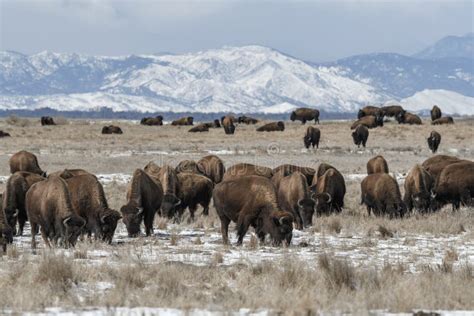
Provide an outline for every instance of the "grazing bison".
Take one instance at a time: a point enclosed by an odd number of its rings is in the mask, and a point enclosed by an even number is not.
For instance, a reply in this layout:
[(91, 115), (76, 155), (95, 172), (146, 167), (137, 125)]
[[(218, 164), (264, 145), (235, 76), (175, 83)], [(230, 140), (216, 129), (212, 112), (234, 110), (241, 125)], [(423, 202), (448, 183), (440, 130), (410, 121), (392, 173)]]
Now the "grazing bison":
[(438, 209), (448, 203), (452, 204), (453, 211), (459, 209), (461, 205), (467, 206), (471, 205), (474, 197), (474, 162), (470, 161), (462, 161), (448, 165), (444, 168), (439, 175), (434, 190), (434, 209)]
[(157, 164), (152, 161), (150, 161), (144, 168), (143, 170), (149, 175), (153, 177), (157, 178), (159, 173), (161, 169), (161, 167), (157, 165)]
[(400, 113), (404, 111), (404, 109), (399, 105), (393, 105), (391, 106), (385, 106), (381, 108), (381, 114), (384, 116), (391, 117), (395, 117)]
[(257, 132), (267, 132), (280, 131), (284, 131), (285, 127), (284, 123), (281, 121), (277, 121), (279, 122), (274, 122), (268, 123), (256, 129)]
[(38, 174), (46, 178), (46, 172), (43, 171), (39, 166), (37, 158), (34, 154), (26, 151), (21, 151), (16, 153), (9, 159), (10, 171), (12, 174), (18, 171), (24, 171)]
[(346, 192), (346, 188), (344, 179), (340, 172), (335, 169), (330, 168), (322, 176), (317, 179), (317, 182), (313, 188), (314, 191), (313, 198), (316, 202), (316, 210), (318, 215), (328, 214), (334, 211), (341, 212), (344, 205), (344, 197)]
[(201, 173), (196, 162), (192, 160), (184, 160), (179, 162), (175, 169), (177, 173), (186, 172), (199, 174)]
[(12, 137), (11, 136), (9, 133), (5, 132), (2, 130), (0, 130), (0, 138), (8, 137)]
[(428, 146), (432, 153), (436, 153), (438, 148), (441, 141), (441, 136), (438, 132), (434, 131), (432, 131), (427, 139)]
[(219, 120), (217, 119), (216, 119), (212, 122), (204, 123), (203, 125), (207, 126), (209, 128), (221, 128), (221, 124)]
[(370, 174), (366, 177), (365, 177), (361, 183), (361, 204), (366, 204), (369, 217), (372, 210), (376, 216), (387, 214), (391, 217), (403, 217), (406, 209), (405, 204), (403, 203), (398, 185), (395, 179), (386, 173), (376, 173), (374, 174)]
[(404, 183), (404, 187), (405, 191), (403, 199), (408, 211), (412, 211), (414, 208), (421, 211), (426, 212), (430, 209), (431, 203), (431, 191), (434, 184), (434, 180), (430, 173), (423, 168), (423, 167), (419, 165), (415, 165), (408, 174), (406, 178)]
[(364, 117), (369, 116), (379, 117), (383, 117), (383, 113), (381, 109), (381, 108), (374, 106), (365, 106), (365, 107), (359, 110), (357, 116), (359, 120)]
[(367, 163), (367, 174), (382, 173), (389, 173), (388, 164), (384, 157), (380, 155), (379, 155), (370, 159)]
[(42, 116), (41, 119), (41, 124), (42, 126), (49, 125), (56, 125), (52, 117), (46, 116)]
[(354, 122), (351, 126), (351, 130), (355, 129), (360, 125), (366, 126), (369, 129), (378, 127), (379, 126), (383, 126), (383, 118), (382, 116), (378, 116), (368, 115), (370, 116), (365, 116)]
[(218, 156), (214, 155), (209, 155), (202, 158), (197, 162), (197, 166), (199, 170), (203, 175), (207, 177), (216, 184), (221, 182), (223, 178), (225, 171), (224, 163)]
[(222, 116), (220, 121), (222, 125), (224, 125), (223, 123), (225, 118), (227, 117), (232, 123), (237, 123), (238, 121), (238, 120), (235, 116), (231, 115), (225, 115), (227, 116)]
[(234, 120), (229, 116), (225, 116), (222, 120), (222, 125), (224, 128), (225, 134), (234, 134), (235, 130)]
[(121, 211), (124, 223), (127, 229), (129, 236), (137, 236), (140, 232), (140, 225), (142, 221), (144, 222), (146, 235), (149, 236), (153, 233), (153, 223), (156, 212), (160, 209), (163, 197), (163, 191), (162, 186), (159, 181), (155, 180), (142, 170), (136, 169), (133, 174), (132, 178), (127, 191), (127, 204), (121, 207)]
[(123, 134), (123, 132), (121, 128), (117, 126), (111, 125), (107, 126), (104, 126), (101, 133), (104, 134)]
[(291, 121), (299, 120), (300, 121), (304, 124), (308, 121), (314, 120), (316, 124), (317, 122), (319, 125), (319, 117), (320, 113), (319, 110), (315, 109), (305, 108), (299, 108), (294, 111), (292, 111), (290, 117)]
[(48, 178), (54, 176), (58, 176), (64, 179), (68, 179), (76, 176), (83, 175), (90, 175), (96, 177), (95, 175), (83, 169), (65, 169), (63, 170), (54, 172), (48, 175)]
[(314, 150), (314, 147), (319, 148), (319, 144), (320, 136), (321, 134), (319, 129), (311, 126), (309, 126), (306, 131), (306, 133), (303, 139), (305, 148), (309, 149), (310, 145)]
[(316, 172), (316, 170), (312, 168), (308, 167), (304, 167), (288, 164), (283, 164), (273, 169), (272, 171), (274, 175), (279, 172), (282, 171), (284, 177), (288, 176), (295, 172), (299, 172), (303, 174), (306, 177), (308, 185), (311, 185), (313, 177)]
[(439, 125), (450, 124), (454, 124), (454, 121), (452, 117), (448, 116), (446, 117), (442, 117), (435, 120), (430, 124), (435, 125)]
[(197, 132), (207, 132), (209, 131), (209, 127), (205, 124), (200, 124), (190, 129), (188, 132), (196, 133)]
[(363, 125), (358, 125), (355, 129), (355, 130), (356, 131), (352, 132), (352, 136), (354, 144), (358, 146), (359, 149), (360, 147), (361, 143), (365, 149), (366, 145), (366, 143), (369, 135), (369, 131), (367, 127)]
[[(24, 226), (27, 219), (27, 213), (25, 205), (25, 200), (26, 194), (29, 189), (34, 183), (45, 180), (45, 178), (37, 174), (28, 172), (20, 172), (22, 171), (12, 174), (7, 181), (5, 190), (3, 194), (3, 209), (1, 209), (10, 228), (20, 237), (23, 233)], [(17, 221), (19, 226), (17, 231), (16, 229)]]
[[(2, 247), (2, 251), (6, 253), (7, 244), (13, 242), (13, 231), (9, 225), (8, 224), (2, 211), (0, 211), (0, 244)], [(2, 202), (3, 198), (3, 196), (0, 192), (0, 210), (4, 209), (3, 208)]]
[(177, 120), (172, 121), (171, 125), (176, 126), (182, 126), (193, 125), (193, 117), (184, 117)]
[(434, 121), (442, 117), (442, 113), (440, 108), (436, 105), (434, 105), (430, 113), (431, 113), (431, 120)]
[(174, 218), (177, 208), (181, 203), (179, 196), (179, 180), (175, 169), (167, 165), (163, 165), (156, 176), (160, 182), (162, 186), (163, 192), (163, 197), (161, 205), (161, 214), (163, 217)]
[(71, 202), (74, 212), (86, 222), (83, 232), (85, 232), (90, 238), (93, 232), (95, 239), (99, 239), (110, 244), (111, 243), (116, 229), (117, 223), (121, 216), (119, 212), (109, 208), (102, 185), (100, 183), (95, 176), (88, 174), (84, 174), (68, 178), (66, 181), (70, 194)]
[(316, 184), (317, 183), (317, 179), (323, 175), (327, 170), (332, 169), (338, 171), (336, 168), (329, 164), (325, 163), (321, 163), (318, 167), (317, 171), (314, 176), (312, 180), (312, 185)]
[(228, 180), (252, 175), (265, 177), (269, 179), (274, 175), (272, 169), (267, 167), (256, 165), (245, 163), (239, 163), (228, 168), (224, 174), (223, 181), (227, 181)]
[(231, 221), (237, 222), (237, 235), (238, 239), (237, 244), (241, 245), (244, 237), (250, 225), (254, 227), (261, 242), (263, 242), (267, 234), (270, 235), (275, 245), (279, 245), (284, 239), (289, 244), (291, 243), (293, 218), (290, 212), (281, 211), (278, 205), (276, 192), (270, 180), (260, 176), (249, 176), (221, 182), (217, 184), (213, 192), (213, 202), (221, 222), (221, 231), (224, 244), (228, 244), (228, 227)]
[(458, 158), (453, 156), (441, 155), (437, 155), (430, 158), (429, 158), (422, 163), (422, 167), (428, 171), (433, 177), (434, 180), (437, 181), (436, 180), (443, 169), (449, 165), (455, 163), (462, 161), (462, 160)]
[(251, 125), (249, 124), (255, 124), (259, 122), (257, 119), (245, 116), (242, 116), (238, 118), (238, 123), (240, 124), (244, 123), (243, 124)]
[(155, 117), (146, 117), (141, 119), (140, 123), (141, 125), (152, 126), (162, 126), (163, 124), (163, 116), (159, 115)]
[(423, 124), (419, 116), (405, 111), (402, 111), (404, 112), (400, 112), (396, 117), (396, 121), (397, 120), (399, 124), (420, 125)]
[(296, 224), (296, 228), (300, 230), (304, 228), (312, 225), (312, 218), (314, 213), (315, 201), (310, 196), (306, 176), (297, 171), (290, 175), (282, 178), (279, 185), (278, 191), (278, 201), (280, 208), (287, 211), (292, 214)]
[(44, 243), (51, 248), (50, 240), (57, 244), (59, 240), (65, 247), (74, 246), (86, 222), (74, 212), (70, 197), (70, 194), (65, 180), (59, 177), (52, 177), (41, 181), (37, 182), (31, 186), (26, 195), (26, 209), (31, 228), (32, 249), (36, 249), (36, 240), (35, 236), (39, 226)]
[(182, 172), (177, 175), (179, 183), (179, 196), (181, 203), (177, 207), (177, 218), (179, 221), (187, 207), (189, 208), (190, 214), (190, 219), (194, 222), (194, 215), (197, 209), (198, 204), (203, 207), (203, 214), (207, 216), (209, 213), (209, 206), (214, 186), (213, 182), (208, 178), (199, 174)]

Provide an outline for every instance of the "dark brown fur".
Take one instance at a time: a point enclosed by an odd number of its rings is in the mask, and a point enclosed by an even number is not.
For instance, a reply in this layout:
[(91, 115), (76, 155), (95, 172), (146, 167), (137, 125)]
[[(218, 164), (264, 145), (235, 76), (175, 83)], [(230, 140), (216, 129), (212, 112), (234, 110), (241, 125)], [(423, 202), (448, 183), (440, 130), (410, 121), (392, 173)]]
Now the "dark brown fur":
[(396, 116), (396, 120), (397, 120), (399, 124), (419, 125), (423, 124), (419, 116), (405, 111), (403, 111)]
[(314, 147), (319, 148), (319, 144), (320, 138), (321, 133), (319, 129), (311, 126), (309, 126), (306, 131), (306, 133), (303, 139), (305, 148), (307, 148), (308, 149), (311, 145), (313, 149)]
[(162, 126), (163, 124), (163, 117), (160, 115), (156, 117), (148, 117), (142, 118), (142, 120), (140, 122), (141, 125), (152, 126)]
[(207, 177), (216, 184), (221, 182), (225, 173), (225, 167), (223, 162), (218, 156), (214, 155), (207, 155), (199, 160), (197, 163), (197, 166), (200, 172)]
[(370, 116), (379, 117), (383, 116), (383, 112), (382, 112), (381, 108), (374, 106), (365, 106), (364, 108), (360, 109), (357, 116), (359, 120), (363, 117)]
[(454, 124), (454, 121), (452, 117), (448, 116), (444, 117), (442, 117), (437, 119), (433, 121), (432, 120), (432, 125), (439, 125), (450, 124)]
[(455, 210), (459, 209), (461, 205), (469, 206), (473, 204), (474, 192), (474, 162), (470, 161), (459, 161), (461, 162), (454, 163), (447, 166), (442, 170), (438, 177), (434, 191), (435, 209), (437, 209), (446, 204), (451, 203), (454, 211)]
[(359, 148), (361, 144), (364, 148), (366, 147), (366, 143), (369, 135), (369, 131), (367, 127), (363, 125), (358, 125), (355, 129), (355, 130), (356, 131), (352, 132), (352, 136), (354, 144), (358, 146), (358, 148)]
[(161, 167), (157, 165), (157, 164), (152, 161), (151, 161), (144, 167), (144, 171), (151, 176), (157, 178), (159, 173), (161, 169)]
[(367, 163), (367, 174), (382, 173), (389, 173), (388, 163), (387, 162), (384, 158), (383, 156), (379, 155), (370, 159)]
[(319, 123), (319, 117), (320, 113), (319, 110), (315, 109), (305, 108), (299, 108), (297, 109), (291, 113), (290, 117), (291, 121), (299, 120), (300, 121), (304, 124), (308, 121), (313, 121), (314, 119), (315, 123)]
[(41, 124), (42, 126), (49, 125), (56, 125), (52, 117), (46, 116), (42, 116), (41, 119)]
[(193, 125), (193, 117), (184, 117), (177, 120), (172, 121), (171, 125), (176, 126), (184, 126)]
[(63, 169), (65, 170), (54, 172), (48, 175), (48, 177), (54, 176), (58, 176), (64, 179), (68, 179), (75, 176), (84, 175), (91, 175), (95, 177), (97, 177), (95, 175), (83, 169)]
[(372, 210), (376, 216), (386, 214), (392, 217), (402, 217), (404, 214), (406, 209), (401, 197), (400, 191), (396, 180), (387, 173), (375, 173), (367, 176), (361, 183), (361, 204), (366, 204), (369, 217)]
[(39, 166), (37, 158), (34, 154), (26, 151), (20, 151), (12, 156), (9, 161), (10, 171), (12, 174), (18, 171), (25, 171), (38, 174), (46, 177), (46, 174)]
[(234, 119), (231, 118), (233, 117), (227, 116), (222, 119), (222, 125), (224, 128), (225, 134), (231, 135), (229, 134), (234, 134), (235, 130)]
[(207, 216), (209, 213), (209, 206), (214, 186), (213, 182), (208, 178), (199, 174), (182, 172), (178, 174), (179, 188), (179, 195), (181, 202), (177, 207), (178, 208), (177, 212), (179, 219), (187, 208), (189, 208), (190, 214), (190, 219), (193, 221), (198, 204), (203, 207), (203, 214)]
[(434, 121), (442, 117), (442, 112), (440, 108), (436, 105), (434, 105), (430, 113), (431, 115), (431, 120)]
[(11, 136), (9, 133), (5, 132), (2, 130), (0, 130), (0, 138), (8, 137), (12, 137)]
[(441, 136), (438, 132), (434, 131), (432, 131), (427, 139), (428, 146), (432, 153), (436, 153), (438, 149), (439, 145), (441, 141)]
[(121, 128), (117, 126), (111, 125), (107, 126), (104, 126), (101, 133), (104, 134), (123, 134), (123, 132)]
[(186, 172), (194, 173), (199, 174), (201, 173), (196, 162), (192, 160), (184, 160), (180, 162), (179, 162), (175, 169), (177, 173)]
[(259, 122), (257, 119), (245, 116), (242, 116), (238, 118), (238, 123), (243, 123), (248, 125), (253, 124), (255, 124)]
[(178, 195), (180, 190), (179, 185), (179, 180), (175, 169), (168, 165), (163, 165), (156, 176), (160, 182), (162, 186), (163, 192), (163, 200), (161, 204), (161, 214), (163, 217), (174, 218), (178, 207), (182, 202)]
[(385, 106), (381, 108), (381, 114), (388, 117), (395, 117), (400, 113), (404, 111), (404, 109), (399, 105), (394, 105), (390, 106)]
[(383, 117), (377, 117), (370, 115), (363, 117), (356, 121), (351, 125), (351, 130), (355, 129), (360, 125), (366, 126), (369, 129), (378, 127), (379, 126), (383, 126)]
[(312, 168), (299, 166), (288, 164), (283, 164), (273, 169), (272, 171), (274, 175), (279, 172), (282, 171), (284, 177), (288, 176), (295, 172), (299, 172), (303, 174), (306, 177), (308, 186), (309, 185), (311, 185), (314, 175), (316, 172), (316, 170)]
[(274, 122), (268, 123), (256, 129), (257, 132), (267, 132), (280, 131), (284, 131), (285, 127), (284, 122), (280, 121), (276, 122)]
[(403, 199), (408, 211), (412, 211), (414, 208), (421, 211), (425, 212), (429, 211), (431, 203), (431, 191), (434, 184), (434, 180), (430, 173), (423, 168), (423, 167), (419, 165), (415, 165), (412, 169), (408, 174), (405, 180), (404, 187), (405, 191)]
[(439, 175), (443, 169), (447, 166), (451, 164), (456, 163), (462, 161), (458, 158), (453, 156), (441, 155), (437, 155), (430, 158), (429, 158), (422, 163), (422, 167), (428, 171), (433, 177), (434, 180), (436, 181)]
[(205, 124), (200, 124), (190, 129), (188, 132), (196, 133), (197, 132), (207, 132), (209, 131), (209, 127)]
[(318, 215), (329, 214), (332, 212), (341, 212), (344, 205), (344, 197), (346, 192), (346, 188), (344, 179), (340, 172), (335, 169), (328, 169), (322, 176), (318, 178), (317, 182), (314, 188), (314, 192), (313, 198), (316, 202), (316, 210)]
[(224, 181), (241, 177), (253, 175), (265, 177), (269, 179), (273, 176), (273, 172), (270, 168), (262, 166), (245, 163), (239, 163), (232, 166), (227, 169), (224, 175), (223, 180)]

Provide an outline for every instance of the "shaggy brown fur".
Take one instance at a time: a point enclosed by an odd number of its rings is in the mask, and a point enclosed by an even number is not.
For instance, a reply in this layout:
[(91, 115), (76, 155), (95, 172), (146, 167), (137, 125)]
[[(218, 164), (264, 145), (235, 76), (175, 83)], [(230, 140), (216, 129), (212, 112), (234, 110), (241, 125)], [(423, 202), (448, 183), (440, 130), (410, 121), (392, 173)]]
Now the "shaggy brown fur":
[(434, 180), (430, 173), (421, 166), (417, 164), (412, 169), (408, 174), (406, 178), (404, 183), (404, 187), (405, 191), (403, 199), (408, 211), (412, 211), (414, 208), (421, 211), (425, 212), (430, 209), (431, 201), (431, 191), (434, 184)]
[(0, 130), (0, 138), (8, 137), (12, 137), (11, 136), (9, 133), (5, 132), (2, 130)]
[(319, 123), (319, 117), (320, 113), (319, 110), (315, 109), (305, 108), (299, 108), (297, 109), (291, 113), (290, 117), (291, 121), (299, 120), (300, 121), (304, 124), (308, 121), (313, 121), (314, 119), (315, 123)]
[(184, 117), (177, 120), (172, 121), (171, 125), (176, 126), (182, 126), (193, 125), (193, 117)]
[(272, 169), (262, 166), (245, 163), (239, 163), (232, 166), (227, 169), (224, 175), (223, 180), (224, 181), (241, 177), (253, 175), (265, 177), (270, 179), (273, 175)]
[(47, 176), (49, 177), (54, 176), (58, 176), (64, 179), (68, 179), (75, 176), (84, 175), (90, 175), (96, 177), (95, 175), (83, 169), (63, 169), (65, 170), (53, 172)]
[(225, 116), (222, 120), (222, 125), (224, 128), (225, 134), (234, 134), (235, 130), (234, 120), (233, 118), (229, 116)]
[(101, 133), (104, 134), (123, 134), (123, 132), (121, 128), (117, 126), (111, 125), (107, 126), (104, 126)]
[(49, 125), (56, 125), (52, 117), (46, 116), (42, 116), (41, 119), (41, 124), (42, 126)]
[(377, 117), (372, 115), (367, 115), (369, 116), (364, 116), (359, 119), (352, 124), (351, 126), (351, 130), (356, 129), (359, 125), (363, 125), (370, 129), (375, 128), (379, 126), (383, 126), (383, 117), (381, 116)]
[(35, 155), (27, 151), (21, 151), (16, 153), (10, 158), (9, 163), (10, 167), (10, 171), (12, 174), (18, 171), (25, 171), (38, 174), (46, 177), (46, 174), (39, 166), (37, 158)]
[(376, 216), (387, 214), (391, 217), (402, 217), (405, 212), (405, 206), (402, 200), (398, 185), (395, 179), (386, 173), (375, 173), (367, 176), (361, 183), (361, 204), (366, 204), (369, 217), (372, 210)]
[(456, 163), (461, 161), (462, 160), (458, 158), (453, 156), (441, 155), (437, 155), (430, 158), (429, 158), (422, 163), (422, 167), (426, 170), (432, 175), (434, 180), (436, 181), (436, 180), (443, 169), (447, 166), (451, 164)]
[(382, 173), (389, 173), (388, 164), (384, 157), (380, 155), (379, 155), (370, 159), (367, 163), (367, 174)]
[(224, 163), (218, 156), (214, 155), (207, 155), (199, 160), (197, 163), (198, 168), (201, 173), (206, 176), (210, 179), (216, 184), (221, 182), (223, 178), (225, 171)]
[(442, 117), (432, 121), (432, 125), (437, 125), (450, 124), (454, 124), (454, 121), (452, 117), (448, 116), (446, 117)]
[(179, 162), (175, 169), (177, 173), (186, 172), (200, 174), (200, 171), (196, 162), (192, 160), (184, 160)]
[(196, 133), (197, 132), (207, 132), (209, 131), (209, 127), (205, 124), (200, 124), (190, 129), (188, 132)]
[(356, 131), (352, 132), (352, 136), (354, 144), (358, 146), (358, 149), (362, 143), (364, 148), (366, 147), (366, 143), (369, 135), (369, 131), (367, 127), (363, 125), (358, 125), (355, 129), (355, 130)]
[(168, 165), (163, 165), (157, 175), (157, 177), (160, 182), (162, 186), (163, 192), (163, 200), (161, 204), (161, 215), (165, 217), (174, 218), (177, 208), (182, 202), (179, 197), (180, 187), (179, 180), (175, 169)]
[(404, 111), (404, 109), (399, 105), (394, 105), (390, 106), (385, 106), (381, 108), (381, 114), (388, 117), (395, 117), (400, 113)]
[(432, 131), (427, 139), (428, 146), (432, 153), (436, 153), (438, 148), (441, 141), (441, 136), (438, 132), (434, 131)]
[(284, 122), (280, 121), (276, 122), (274, 122), (268, 123), (256, 129), (257, 132), (267, 132), (280, 131), (284, 131), (285, 127)]
[(435, 104), (430, 112), (431, 116), (431, 120), (434, 121), (442, 117), (442, 113), (440, 108), (436, 105)]
[(194, 217), (198, 204), (203, 207), (203, 214), (207, 216), (209, 213), (209, 206), (214, 186), (213, 182), (208, 178), (199, 174), (182, 172), (178, 174), (179, 188), (179, 196), (181, 203), (177, 207), (177, 219), (179, 220), (186, 209), (189, 208), (190, 214), (190, 219), (194, 222)]
[(238, 118), (238, 123), (240, 124), (244, 123), (243, 124), (251, 125), (249, 124), (255, 124), (259, 122), (257, 119), (245, 116), (242, 116)]
[(423, 123), (418, 115), (407, 112), (403, 111), (405, 112), (401, 112), (396, 116), (396, 120), (397, 120), (399, 124), (420, 125)]
[(311, 145), (313, 149), (314, 147), (319, 148), (319, 144), (320, 138), (321, 133), (319, 129), (311, 126), (309, 126), (306, 131), (306, 133), (303, 139), (305, 148), (307, 148), (308, 149)]
[(454, 163), (447, 166), (442, 170), (438, 177), (434, 191), (435, 197), (435, 207), (436, 209), (448, 203), (452, 203), (453, 210), (459, 209), (460, 205), (471, 205), (474, 197), (474, 162), (470, 161), (459, 161), (461, 162)]
[(316, 170), (312, 168), (308, 167), (304, 167), (288, 164), (283, 164), (273, 169), (273, 174), (275, 174), (281, 171), (283, 172), (283, 176), (288, 176), (297, 171), (303, 174), (307, 180), (307, 185), (311, 185), (314, 175), (316, 172)]
[(382, 112), (381, 108), (374, 106), (365, 106), (365, 107), (359, 110), (357, 116), (359, 120), (363, 117), (370, 116), (379, 117), (383, 116), (383, 112)]
[(162, 126), (163, 124), (163, 116), (160, 115), (156, 117), (148, 117), (142, 118), (142, 120), (140, 122), (141, 125), (152, 126)]
[(316, 210), (318, 215), (328, 214), (334, 211), (341, 212), (344, 205), (344, 197), (346, 192), (346, 188), (344, 179), (340, 172), (335, 169), (330, 168), (320, 177), (318, 179), (316, 184), (313, 188), (314, 192), (313, 198), (316, 202)]

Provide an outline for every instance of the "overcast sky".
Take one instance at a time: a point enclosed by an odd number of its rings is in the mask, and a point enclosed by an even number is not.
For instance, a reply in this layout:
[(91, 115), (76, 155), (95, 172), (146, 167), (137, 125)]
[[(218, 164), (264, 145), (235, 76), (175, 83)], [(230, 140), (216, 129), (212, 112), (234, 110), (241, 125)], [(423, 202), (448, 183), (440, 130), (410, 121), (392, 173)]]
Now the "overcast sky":
[(252, 44), (268, 46), (297, 57), (312, 61), (326, 61), (357, 54), (375, 52), (396, 52), (404, 54), (413, 54), (446, 35), (463, 35), (473, 30), (474, 1), (348, 1), (256, 1), (201, 1), (101, 0), (0, 0), (1, 25), (0, 50), (12, 50), (30, 54), (46, 50), (61, 52), (72, 52), (107, 55), (140, 54), (162, 52), (182, 53), (214, 48)]

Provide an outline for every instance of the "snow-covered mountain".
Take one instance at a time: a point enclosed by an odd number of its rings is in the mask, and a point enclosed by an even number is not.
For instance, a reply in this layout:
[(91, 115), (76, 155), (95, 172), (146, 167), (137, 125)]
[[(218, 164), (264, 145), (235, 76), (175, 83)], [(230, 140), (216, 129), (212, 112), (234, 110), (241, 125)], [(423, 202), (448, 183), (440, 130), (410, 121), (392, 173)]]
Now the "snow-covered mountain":
[(430, 59), (432, 60), (446, 58), (455, 58), (453, 57), (472, 59), (474, 58), (474, 33), (471, 32), (463, 36), (448, 36), (441, 39), (431, 46), (428, 47), (416, 54), (412, 57), (423, 59)]
[[(301, 106), (314, 107), (330, 112), (355, 112), (359, 107), (369, 104), (383, 104), (391, 100), (400, 101), (425, 90), (441, 90), (453, 91), (469, 97), (464, 99), (456, 97), (456, 101), (471, 102), (474, 95), (474, 72), (472, 60), (452, 60), (440, 62), (427, 61), (394, 54), (377, 54), (357, 56), (331, 63), (321, 64), (308, 63), (269, 48), (258, 46), (237, 46), (179, 55), (168, 54), (112, 57), (44, 52), (29, 56), (14, 52), (0, 52), (0, 109), (35, 109), (47, 107), (60, 110), (95, 110), (103, 106), (122, 111), (177, 112), (211, 112), (284, 113)], [(444, 112), (468, 113), (462, 109), (474, 105), (458, 103), (452, 109), (436, 100), (440, 93), (425, 93), (424, 98), (416, 99), (424, 103), (417, 105), (423, 109), (431, 108), (434, 103), (441, 105)]]

